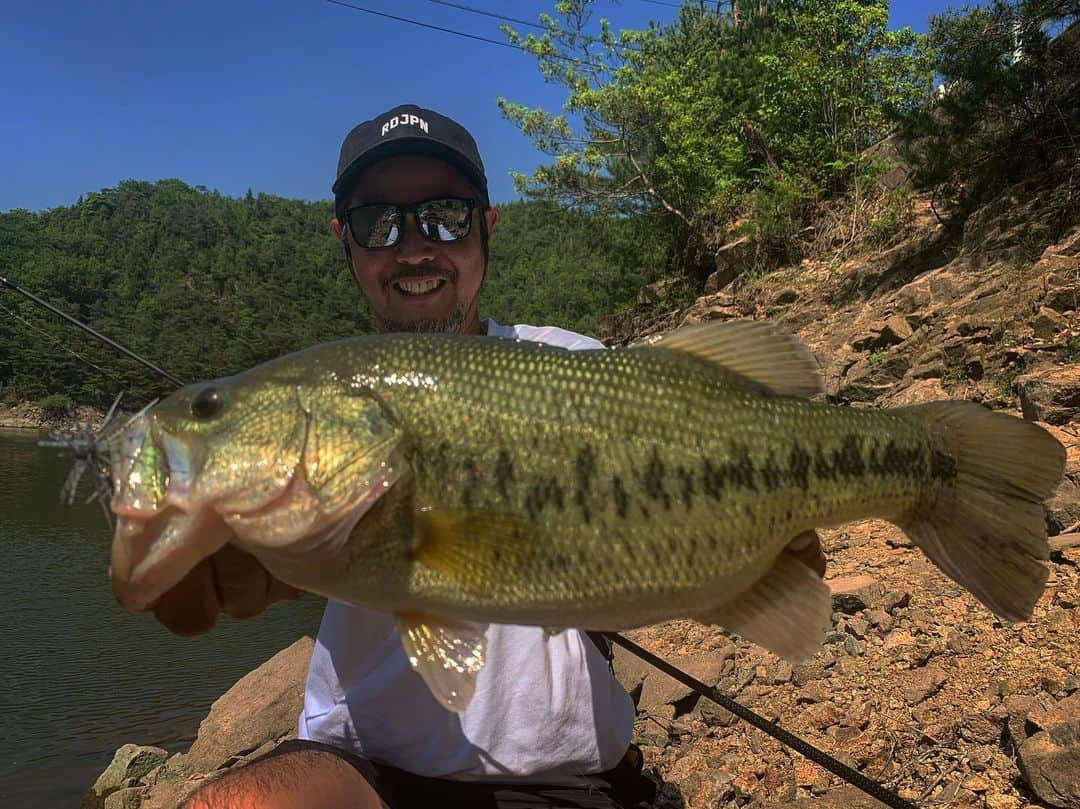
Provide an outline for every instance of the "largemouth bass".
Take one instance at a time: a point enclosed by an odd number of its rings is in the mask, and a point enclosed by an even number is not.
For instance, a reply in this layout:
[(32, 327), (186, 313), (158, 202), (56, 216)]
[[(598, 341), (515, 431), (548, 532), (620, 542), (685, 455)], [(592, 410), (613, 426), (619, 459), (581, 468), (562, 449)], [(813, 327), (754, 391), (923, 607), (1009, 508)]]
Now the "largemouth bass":
[(484, 657), (484, 630), (488, 622), (617, 630), (684, 616), (719, 625), (790, 659), (815, 652), (830, 621), (830, 590), (787, 546), (801, 532), (875, 516), (895, 522), (934, 563), (1004, 620), (1025, 620), (1044, 589), (1048, 554), (1043, 505), (1064, 474), (1062, 445), (1039, 427), (968, 402), (942, 402), (893, 410), (855, 410), (810, 400), (823, 386), (808, 348), (767, 323), (741, 322), (693, 327), (631, 349), (572, 351), (536, 343), (446, 334), (366, 336), (311, 348), (225, 379), (185, 387), (134, 420), (113, 450), (114, 510), (118, 517), (111, 572), (115, 595), (129, 609), (147, 609), (204, 558), (229, 541), (254, 556), (277, 578), (306, 591), (395, 614), (409, 659), (443, 704), (456, 711), (467, 705)]

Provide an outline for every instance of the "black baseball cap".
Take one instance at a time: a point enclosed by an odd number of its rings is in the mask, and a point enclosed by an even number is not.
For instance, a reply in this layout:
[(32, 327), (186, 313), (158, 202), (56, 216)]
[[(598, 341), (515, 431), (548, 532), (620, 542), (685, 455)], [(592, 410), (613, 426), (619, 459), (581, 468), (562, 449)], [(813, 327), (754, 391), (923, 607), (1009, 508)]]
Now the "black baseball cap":
[(480, 190), (484, 207), (489, 205), (486, 175), (475, 140), (465, 128), (453, 120), (436, 112), (413, 105), (400, 105), (370, 120), (360, 123), (349, 132), (342, 144), (336, 178), (331, 188), (338, 208), (342, 205), (341, 199), (362, 170), (384, 159), (401, 154), (426, 154), (443, 160), (456, 168)]

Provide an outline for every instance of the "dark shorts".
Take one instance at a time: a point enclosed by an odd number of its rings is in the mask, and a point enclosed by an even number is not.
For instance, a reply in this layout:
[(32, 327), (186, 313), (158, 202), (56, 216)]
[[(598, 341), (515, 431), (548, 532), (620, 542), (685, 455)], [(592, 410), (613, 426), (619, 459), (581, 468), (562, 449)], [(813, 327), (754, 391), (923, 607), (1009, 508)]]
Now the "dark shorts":
[(390, 809), (411, 809), (415, 807), (438, 807), (446, 809), (630, 809), (643, 801), (651, 803), (656, 787), (640, 772), (640, 752), (634, 747), (615, 769), (594, 776), (602, 783), (596, 786), (549, 786), (468, 782), (418, 776), (388, 765), (378, 763), (331, 745), (307, 740), (289, 740), (256, 761), (264, 761), (282, 754), (304, 750), (319, 750), (338, 756), (356, 769), (371, 785)]

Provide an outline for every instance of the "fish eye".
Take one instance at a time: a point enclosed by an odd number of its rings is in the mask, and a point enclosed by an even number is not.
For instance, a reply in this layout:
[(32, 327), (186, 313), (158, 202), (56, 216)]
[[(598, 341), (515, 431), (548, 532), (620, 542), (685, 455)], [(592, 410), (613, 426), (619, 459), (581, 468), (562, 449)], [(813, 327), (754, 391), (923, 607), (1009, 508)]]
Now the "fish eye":
[(215, 388), (207, 387), (196, 394), (191, 402), (190, 408), (192, 415), (199, 420), (209, 420), (219, 413), (223, 405), (223, 401), (219, 391)]

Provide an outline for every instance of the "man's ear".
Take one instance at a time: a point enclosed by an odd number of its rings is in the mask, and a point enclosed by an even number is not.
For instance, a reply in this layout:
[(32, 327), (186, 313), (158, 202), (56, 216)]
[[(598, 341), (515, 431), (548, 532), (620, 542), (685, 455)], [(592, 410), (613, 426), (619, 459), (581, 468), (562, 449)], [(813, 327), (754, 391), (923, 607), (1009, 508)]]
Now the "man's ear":
[(343, 248), (346, 262), (351, 272), (355, 273), (352, 266), (351, 253), (350, 247), (348, 241), (344, 236), (344, 230), (335, 216), (330, 223), (331, 230), (335, 237), (340, 240)]
[(499, 217), (498, 207), (492, 206), (486, 209), (483, 213), (486, 219), (487, 231), (489, 235), (493, 232)]

